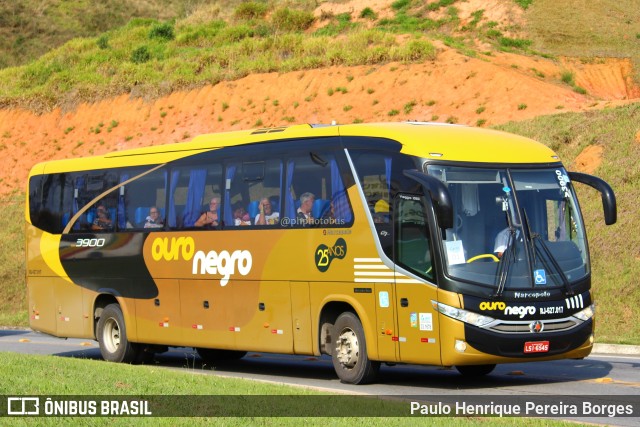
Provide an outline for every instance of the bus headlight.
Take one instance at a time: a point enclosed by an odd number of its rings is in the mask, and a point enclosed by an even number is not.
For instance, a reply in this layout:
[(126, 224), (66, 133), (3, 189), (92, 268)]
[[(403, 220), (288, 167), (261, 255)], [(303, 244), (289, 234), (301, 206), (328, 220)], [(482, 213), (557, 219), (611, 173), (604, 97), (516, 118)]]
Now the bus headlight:
[(495, 319), (490, 317), (471, 312), (466, 310), (449, 306), (439, 302), (432, 301), (432, 304), (436, 310), (445, 315), (452, 318), (478, 327), (482, 327), (492, 323)]
[(577, 313), (573, 314), (573, 316), (583, 321), (586, 321), (590, 319), (594, 316), (595, 312), (595, 307), (593, 304), (588, 307), (584, 309)]

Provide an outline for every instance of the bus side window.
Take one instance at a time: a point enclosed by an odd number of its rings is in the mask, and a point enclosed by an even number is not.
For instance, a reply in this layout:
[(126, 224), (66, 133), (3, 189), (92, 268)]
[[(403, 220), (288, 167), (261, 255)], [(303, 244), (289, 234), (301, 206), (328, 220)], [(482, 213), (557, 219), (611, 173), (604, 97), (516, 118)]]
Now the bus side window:
[[(346, 226), (352, 222), (353, 214), (337, 160), (332, 153), (312, 152), (304, 156), (290, 158), (287, 163), (285, 179), (285, 211), (281, 218), (294, 219), (298, 216), (297, 211), (301, 205), (301, 196), (311, 194), (314, 200), (309, 212), (302, 212), (312, 217), (315, 225), (324, 227), (339, 226)], [(289, 223), (296, 226), (308, 226), (295, 220)]]
[[(154, 206), (160, 211), (164, 211), (165, 201), (165, 192), (166, 172), (166, 168), (160, 168), (123, 185), (117, 193), (117, 230), (122, 231), (133, 228), (143, 228), (146, 218), (149, 214), (150, 207)], [(144, 172), (146, 170), (137, 168), (130, 170), (122, 170), (120, 176), (120, 182), (123, 183), (132, 178)], [(162, 216), (162, 221), (166, 221), (166, 217)]]
[(176, 167), (169, 172), (170, 178), (168, 208), (166, 222), (170, 229), (193, 228), (197, 220), (209, 207), (209, 201), (215, 197), (219, 198), (222, 179), (222, 167), (218, 164), (195, 164), (193, 165)]
[(283, 170), (280, 158), (269, 158), (258, 160), (248, 159), (242, 162), (238, 161), (228, 164), (225, 173), (225, 178), (229, 184), (224, 193), (225, 201), (225, 224), (232, 226), (256, 225), (256, 221), (260, 212), (260, 203), (265, 198), (271, 206), (271, 216), (269, 222), (261, 225), (278, 226), (280, 222), (275, 220), (274, 212), (280, 213), (281, 186)]

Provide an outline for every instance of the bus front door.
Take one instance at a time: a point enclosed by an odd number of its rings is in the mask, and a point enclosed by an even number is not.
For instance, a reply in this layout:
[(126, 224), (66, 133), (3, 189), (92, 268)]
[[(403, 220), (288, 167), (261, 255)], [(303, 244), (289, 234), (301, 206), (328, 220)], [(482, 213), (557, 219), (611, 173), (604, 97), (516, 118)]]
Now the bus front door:
[(432, 251), (426, 205), (424, 197), (411, 194), (397, 194), (394, 204), (394, 239), (395, 289), (397, 321), (397, 338), (400, 350), (400, 360), (405, 363), (434, 364), (439, 365), (441, 360), (438, 327), (438, 316), (430, 301), (437, 301), (437, 287), (433, 284), (434, 280)]

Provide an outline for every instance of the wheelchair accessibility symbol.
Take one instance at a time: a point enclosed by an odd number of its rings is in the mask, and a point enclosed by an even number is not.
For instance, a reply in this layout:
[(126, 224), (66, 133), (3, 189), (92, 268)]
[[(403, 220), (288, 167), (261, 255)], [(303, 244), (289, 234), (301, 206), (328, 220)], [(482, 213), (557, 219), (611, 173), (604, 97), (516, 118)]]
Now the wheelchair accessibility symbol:
[(535, 284), (538, 285), (543, 285), (547, 283), (545, 270), (541, 269), (534, 271), (534, 276)]

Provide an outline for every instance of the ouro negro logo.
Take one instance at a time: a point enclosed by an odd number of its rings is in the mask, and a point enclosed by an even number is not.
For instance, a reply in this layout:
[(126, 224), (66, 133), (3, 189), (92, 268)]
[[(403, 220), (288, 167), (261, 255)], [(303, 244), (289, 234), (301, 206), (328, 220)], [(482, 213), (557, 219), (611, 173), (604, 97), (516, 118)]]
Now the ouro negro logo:
[(220, 286), (226, 286), (231, 276), (235, 274), (237, 269), (238, 273), (245, 276), (251, 271), (252, 265), (252, 254), (247, 250), (236, 250), (231, 253), (225, 250), (219, 251), (211, 250), (207, 252), (200, 250), (196, 250), (194, 239), (191, 237), (183, 237), (173, 238), (156, 238), (153, 242), (151, 250), (154, 261), (174, 261), (181, 260), (188, 261), (192, 260), (192, 275), (221, 275)]

